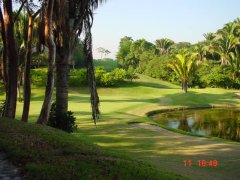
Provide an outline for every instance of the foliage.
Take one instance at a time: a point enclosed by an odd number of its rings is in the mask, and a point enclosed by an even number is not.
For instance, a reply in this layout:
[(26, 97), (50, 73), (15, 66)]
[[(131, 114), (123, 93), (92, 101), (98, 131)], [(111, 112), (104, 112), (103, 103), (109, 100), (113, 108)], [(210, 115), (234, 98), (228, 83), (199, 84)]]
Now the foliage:
[(182, 83), (182, 87), (185, 93), (186, 91), (187, 93), (188, 86), (191, 82), (193, 76), (197, 69), (197, 65), (191, 54), (177, 54), (176, 56), (176, 60), (175, 60), (167, 65), (176, 73), (179, 78), (179, 79)]
[[(96, 67), (95, 70), (95, 76), (98, 87), (99, 86), (105, 87), (116, 86), (117, 84), (122, 82), (128, 80), (136, 79), (137, 77), (135, 73), (136, 72), (127, 71), (123, 69), (117, 68), (109, 72), (108, 72), (104, 69), (101, 67)], [(71, 70), (70, 75), (69, 81), (69, 85), (73, 87), (77, 87), (83, 85), (87, 85), (87, 71), (84, 69), (78, 69), (80, 70), (74, 69), (76, 70)]]
[(87, 70), (85, 69), (72, 69), (70, 73), (69, 80), (69, 85), (73, 87), (75, 87), (81, 85), (87, 85)]
[[(204, 34), (205, 40), (194, 44), (187, 42), (181, 42), (175, 43), (171, 39), (165, 38), (159, 39), (155, 41), (155, 45), (143, 39), (134, 40), (128, 36), (121, 39), (117, 56), (118, 63), (126, 70), (130, 68), (134, 70), (135, 72), (148, 75), (152, 77), (172, 82), (176, 82), (176, 76), (171, 68), (166, 66), (168, 63), (172, 64), (173, 57), (179, 54), (190, 54), (192, 61), (196, 61), (196, 65), (200, 65), (199, 70), (195, 73), (190, 75), (188, 85), (192, 87), (201, 87), (199, 88), (209, 87), (238, 88), (240, 80), (240, 57), (239, 53), (240, 49), (240, 42), (239, 38), (240, 32), (240, 21), (239, 18), (234, 21), (226, 24), (215, 33), (211, 32)], [(172, 67), (177, 73), (179, 77), (181, 75), (177, 72), (177, 68)], [(211, 68), (215, 68), (212, 73)], [(211, 64), (213, 60), (215, 62)], [(191, 64), (191, 61), (187, 63)], [(222, 74), (216, 74), (217, 72)]]
[(60, 129), (69, 133), (70, 133), (77, 129), (77, 125), (75, 123), (76, 118), (73, 116), (73, 112), (69, 111), (66, 112), (68, 113), (61, 113), (57, 112), (56, 103), (54, 102), (51, 107), (49, 118), (47, 125), (48, 125), (55, 128)]
[(200, 78), (203, 83), (204, 84), (209, 87), (214, 87), (214, 88), (218, 87), (229, 88), (239, 88), (239, 85), (232, 80), (228, 74), (226, 70), (226, 67), (220, 66), (215, 66), (210, 69), (211, 72), (207, 73)]
[(177, 80), (177, 78), (175, 74), (172, 69), (168, 67), (168, 64), (173, 61), (173, 58), (168, 55), (164, 55), (166, 56), (157, 56), (152, 59), (149, 63), (145, 71), (145, 74), (151, 77), (156, 78), (163, 80), (172, 82), (176, 82)]
[(32, 69), (31, 72), (31, 84), (33, 85), (40, 86), (44, 86), (46, 85), (47, 77), (47, 68), (40, 68), (36, 69)]
[(71, 56), (71, 61), (70, 59), (73, 68), (82, 68), (86, 67), (85, 58), (83, 50), (83, 43), (82, 41), (78, 39), (77, 43), (73, 51), (72, 58)]
[(133, 40), (131, 37), (128, 37), (127, 36), (123, 37), (120, 41), (119, 48), (119, 52), (118, 50), (116, 57), (119, 64), (125, 69), (129, 68), (128, 67), (127, 63), (128, 64), (126, 61), (127, 61), (126, 57), (130, 54), (131, 47)]
[(3, 117), (4, 115), (5, 108), (6, 104), (6, 101), (1, 101), (0, 106), (0, 117)]
[(45, 67), (47, 66), (48, 59), (48, 55), (47, 52), (43, 52), (39, 53), (34, 53), (32, 56), (32, 67), (36, 68)]
[(108, 70), (108, 72), (113, 70), (118, 67), (118, 62), (115, 60), (107, 58), (103, 58), (105, 59), (100, 59), (94, 60), (94, 66), (97, 67), (101, 67), (105, 69), (107, 72)]
[(159, 50), (161, 55), (168, 54), (170, 50), (170, 48), (174, 45), (174, 41), (170, 40), (172, 39), (165, 38), (161, 38), (163, 39), (156, 40), (155, 45), (156, 43), (156, 46)]

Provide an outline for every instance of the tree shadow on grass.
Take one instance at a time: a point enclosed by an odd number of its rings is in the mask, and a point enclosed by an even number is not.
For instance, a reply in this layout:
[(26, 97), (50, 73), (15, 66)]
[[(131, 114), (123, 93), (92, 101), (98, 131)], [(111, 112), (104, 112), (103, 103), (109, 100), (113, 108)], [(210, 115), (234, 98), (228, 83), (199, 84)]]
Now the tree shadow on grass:
[(187, 93), (168, 94), (161, 98), (160, 99), (160, 100), (163, 99), (171, 100), (171, 104), (167, 104), (169, 105), (178, 106), (187, 106), (191, 107), (200, 106), (211, 106), (215, 105), (220, 106), (225, 106), (236, 107), (238, 106), (236, 101), (237, 99), (234, 94), (235, 93), (230, 92), (222, 93), (224, 94), (205, 93), (199, 93), (191, 91)]
[[(80, 132), (90, 138), (91, 142), (102, 145), (106, 149), (113, 150), (118, 154), (125, 153), (133, 158), (145, 160), (155, 165), (159, 168), (171, 169), (176, 172), (190, 177), (192, 178), (197, 175), (205, 174), (206, 180), (213, 176), (217, 178), (224, 177), (235, 177), (240, 175), (239, 169), (240, 165), (234, 161), (229, 161), (237, 158), (240, 154), (240, 146), (226, 143), (204, 138), (195, 137), (189, 138), (179, 137), (175, 134), (171, 135), (167, 135), (157, 131), (147, 130), (141, 128), (130, 126), (129, 124), (121, 122), (122, 121), (127, 122), (129, 119), (125, 117), (130, 117), (130, 119), (140, 119), (142, 117), (126, 113), (119, 112), (115, 114), (116, 118), (111, 114), (107, 114), (103, 115), (104, 120), (95, 127), (94, 126), (90, 127), (86, 126), (79, 129)], [(220, 173), (226, 168), (220, 165), (218, 168), (213, 171), (209, 172), (209, 169), (205, 168), (201, 168), (195, 165), (191, 167), (191, 171), (184, 167), (183, 160), (192, 160), (197, 164), (199, 159), (203, 159), (207, 160), (212, 159), (216, 159), (223, 164), (229, 168), (229, 172)], [(234, 174), (235, 171), (239, 174)], [(105, 122), (109, 121), (109, 123)]]
[(173, 87), (165, 85), (158, 83), (149, 82), (141, 81), (129, 81), (127, 82), (119, 83), (114, 87), (118, 88), (119, 87), (124, 88), (139, 87), (147, 87), (161, 89), (178, 89), (177, 85), (173, 85), (176, 87)]

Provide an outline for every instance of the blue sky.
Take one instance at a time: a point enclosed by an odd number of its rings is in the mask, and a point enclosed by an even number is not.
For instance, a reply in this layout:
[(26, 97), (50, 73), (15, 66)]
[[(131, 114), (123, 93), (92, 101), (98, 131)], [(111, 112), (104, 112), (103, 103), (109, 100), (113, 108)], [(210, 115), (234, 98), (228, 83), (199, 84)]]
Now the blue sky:
[(105, 4), (101, 5), (95, 12), (94, 23), (92, 31), (93, 35), (94, 58), (100, 58), (100, 54), (95, 50), (99, 47), (106, 48), (112, 52), (107, 56), (115, 59), (115, 55), (118, 49), (120, 39), (125, 36), (131, 36), (134, 40), (144, 38), (151, 42), (164, 37), (170, 38), (176, 42), (185, 41), (195, 43), (204, 39), (203, 34), (209, 32), (214, 32), (225, 24), (235, 19), (240, 16), (240, 0), (108, 0)]

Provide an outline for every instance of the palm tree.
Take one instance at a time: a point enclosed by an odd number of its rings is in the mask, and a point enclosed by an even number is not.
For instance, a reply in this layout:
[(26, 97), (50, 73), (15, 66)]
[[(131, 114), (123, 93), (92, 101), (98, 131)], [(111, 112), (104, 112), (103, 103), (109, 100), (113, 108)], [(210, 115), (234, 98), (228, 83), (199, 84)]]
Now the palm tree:
[[(93, 115), (94, 123), (99, 113), (98, 107), (99, 99), (97, 93), (95, 79), (94, 74), (92, 52), (92, 42), (91, 29), (93, 17), (93, 9), (97, 8), (99, 4), (104, 2), (104, 0), (78, 0), (74, 1), (62, 0), (55, 0), (54, 5), (53, 24), (54, 22), (54, 36), (56, 47), (56, 106), (58, 113), (67, 113), (68, 109), (68, 87), (69, 61), (71, 55), (78, 38), (84, 30), (86, 38), (85, 43), (85, 50), (86, 56), (89, 81), (91, 96), (91, 100), (93, 111)], [(42, 41), (44, 44), (44, 36), (41, 36)]]
[(160, 55), (168, 54), (171, 47), (174, 43), (175, 42), (170, 39), (166, 38), (163, 38), (155, 41), (156, 46), (159, 50), (160, 51)]
[(210, 41), (214, 40), (215, 36), (216, 38), (216, 34), (211, 32), (207, 33), (203, 34), (203, 35), (207, 41)]
[(197, 65), (192, 55), (186, 54), (177, 54), (176, 56), (176, 60), (168, 65), (179, 77), (181, 80), (182, 88), (185, 93), (188, 91), (188, 85), (191, 79), (191, 78), (195, 72), (197, 68)]
[(236, 48), (235, 47), (235, 52), (230, 52), (229, 58), (230, 56), (228, 63), (229, 61), (230, 68), (230, 72), (231, 70), (233, 80), (237, 80), (236, 79), (240, 74), (240, 53), (238, 49)]
[(208, 48), (208, 46), (207, 46), (203, 43), (199, 43), (197, 44), (193, 47), (193, 51), (197, 53), (197, 57), (198, 63), (200, 63), (204, 61), (205, 59), (206, 61), (206, 56)]
[(223, 33), (216, 38), (214, 42), (214, 45), (215, 49), (221, 57), (221, 64), (223, 65), (227, 64), (227, 63), (229, 59), (229, 54), (234, 47), (239, 43), (239, 39), (232, 34), (226, 33), (223, 32)]

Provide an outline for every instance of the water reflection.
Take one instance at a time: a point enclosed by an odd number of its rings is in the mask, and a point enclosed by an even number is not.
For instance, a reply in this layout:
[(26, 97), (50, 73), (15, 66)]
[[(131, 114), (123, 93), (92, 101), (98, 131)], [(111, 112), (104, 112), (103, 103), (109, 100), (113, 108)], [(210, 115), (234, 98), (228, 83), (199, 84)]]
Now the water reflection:
[(196, 134), (212, 136), (218, 137), (231, 140), (240, 142), (240, 109), (198, 109), (196, 110), (183, 110), (175, 111), (164, 113), (157, 114), (152, 117), (154, 121), (173, 128), (179, 129)]

